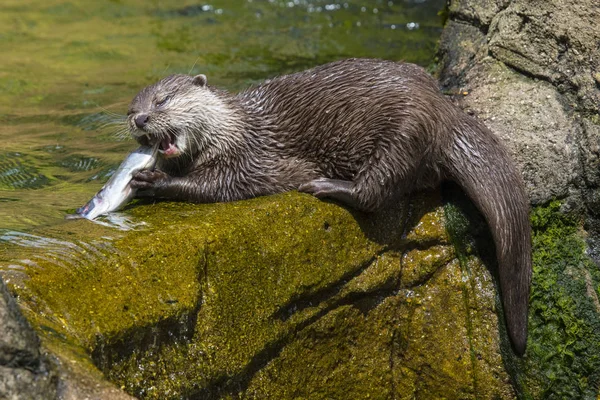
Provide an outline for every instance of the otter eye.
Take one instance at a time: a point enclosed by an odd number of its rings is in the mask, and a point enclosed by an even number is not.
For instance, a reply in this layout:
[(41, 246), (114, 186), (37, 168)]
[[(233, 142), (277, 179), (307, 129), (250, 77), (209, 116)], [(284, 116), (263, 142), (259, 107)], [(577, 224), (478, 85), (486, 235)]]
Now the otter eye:
[(155, 103), (156, 107), (161, 107), (163, 106), (170, 100), (171, 96), (167, 96), (165, 97), (159, 101), (158, 101)]

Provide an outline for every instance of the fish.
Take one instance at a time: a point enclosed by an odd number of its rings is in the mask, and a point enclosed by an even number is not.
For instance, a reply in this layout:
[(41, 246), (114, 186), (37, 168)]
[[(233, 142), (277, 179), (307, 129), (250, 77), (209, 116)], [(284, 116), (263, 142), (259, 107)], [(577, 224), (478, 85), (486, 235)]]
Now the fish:
[(135, 193), (135, 189), (131, 188), (130, 183), (134, 174), (141, 170), (154, 168), (157, 160), (157, 156), (158, 146), (141, 146), (130, 153), (120, 165), (114, 174), (95, 196), (84, 205), (76, 210), (76, 214), (67, 215), (67, 219), (71, 219), (84, 218), (89, 220), (93, 220), (99, 216), (120, 209), (134, 197)]

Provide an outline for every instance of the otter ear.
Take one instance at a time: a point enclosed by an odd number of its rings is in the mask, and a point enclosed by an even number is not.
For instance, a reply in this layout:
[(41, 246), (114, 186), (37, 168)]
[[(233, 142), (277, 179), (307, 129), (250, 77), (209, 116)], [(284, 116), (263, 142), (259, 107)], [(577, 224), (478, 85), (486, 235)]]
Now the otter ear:
[(206, 86), (207, 82), (207, 77), (203, 74), (199, 74), (194, 77), (192, 82), (195, 85), (202, 87)]

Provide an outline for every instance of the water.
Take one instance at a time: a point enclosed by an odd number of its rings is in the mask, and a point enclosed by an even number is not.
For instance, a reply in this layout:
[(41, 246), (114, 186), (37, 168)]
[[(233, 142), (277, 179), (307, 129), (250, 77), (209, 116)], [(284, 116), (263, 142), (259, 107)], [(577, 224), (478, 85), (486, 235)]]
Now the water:
[(445, 0), (359, 1), (336, 2), (315, 0), (219, 1), (200, 3), (190, 1), (168, 2), (138, 0), (118, 1), (4, 0), (0, 6), (0, 142), (0, 231), (27, 232), (33, 227), (53, 225), (62, 221), (65, 215), (86, 202), (107, 180), (134, 144), (120, 123), (130, 100), (140, 88), (172, 73), (205, 73), (210, 84), (235, 91), (271, 76), (299, 70), (344, 57), (378, 57), (429, 65), (441, 30), (441, 20), (437, 14)]

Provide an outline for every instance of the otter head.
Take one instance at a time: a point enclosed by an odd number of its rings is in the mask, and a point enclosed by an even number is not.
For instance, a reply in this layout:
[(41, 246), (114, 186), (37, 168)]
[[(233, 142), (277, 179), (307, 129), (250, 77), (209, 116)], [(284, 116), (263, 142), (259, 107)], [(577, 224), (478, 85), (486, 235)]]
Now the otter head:
[(210, 92), (206, 85), (207, 79), (205, 75), (190, 76), (186, 75), (171, 75), (152, 85), (145, 88), (137, 94), (131, 103), (128, 112), (127, 121), (130, 132), (133, 138), (143, 145), (158, 145), (159, 153), (166, 158), (174, 158), (186, 153), (191, 154), (200, 149), (205, 140), (198, 136), (198, 121), (202, 121), (202, 118), (198, 119), (196, 114), (202, 113), (203, 98), (210, 97)]

